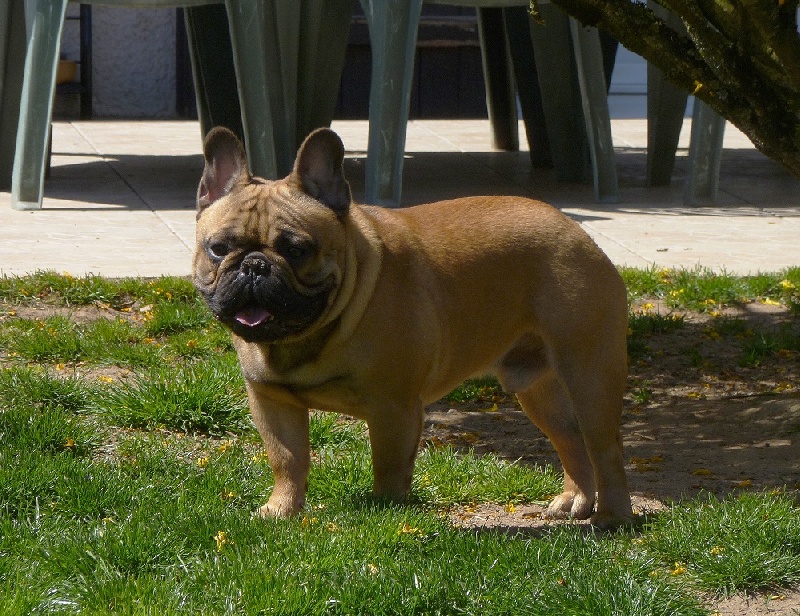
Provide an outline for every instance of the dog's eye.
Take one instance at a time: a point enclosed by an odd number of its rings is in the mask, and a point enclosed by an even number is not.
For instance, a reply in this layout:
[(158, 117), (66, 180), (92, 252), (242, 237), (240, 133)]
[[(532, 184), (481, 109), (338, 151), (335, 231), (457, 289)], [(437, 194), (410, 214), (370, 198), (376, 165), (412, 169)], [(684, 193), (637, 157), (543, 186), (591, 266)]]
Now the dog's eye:
[(280, 237), (276, 243), (276, 251), (284, 258), (294, 263), (297, 263), (309, 257), (314, 252), (314, 246), (313, 242), (307, 239), (285, 234)]
[(227, 243), (219, 241), (212, 241), (207, 244), (206, 249), (208, 254), (213, 260), (220, 261), (231, 252), (230, 246)]

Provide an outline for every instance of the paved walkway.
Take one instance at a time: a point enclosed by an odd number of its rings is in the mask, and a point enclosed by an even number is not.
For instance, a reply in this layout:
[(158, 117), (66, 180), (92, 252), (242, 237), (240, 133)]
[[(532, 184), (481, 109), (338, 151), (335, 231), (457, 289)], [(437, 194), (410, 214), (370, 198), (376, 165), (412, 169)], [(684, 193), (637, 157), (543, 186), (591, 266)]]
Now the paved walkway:
[[(644, 119), (616, 119), (612, 121), (622, 201), (614, 206), (596, 205), (590, 183), (575, 185), (556, 183), (552, 171), (531, 169), (526, 152), (510, 153), (493, 151), (488, 121), (414, 121), (409, 124), (403, 202), (409, 205), (438, 199), (477, 194), (520, 194), (548, 201), (578, 220), (616, 264), (634, 266), (707, 267), (739, 274), (775, 271), (800, 264), (800, 183), (753, 149), (748, 140), (731, 126), (727, 128), (719, 201), (715, 207), (689, 208), (681, 203), (689, 122), (687, 118), (672, 186), (656, 189), (644, 187), (646, 129)], [(194, 195), (202, 167), (198, 124), (186, 121), (94, 121), (54, 123), (52, 171), (45, 185), (44, 209), (30, 213), (11, 210), (9, 193), (0, 193), (0, 274), (21, 275), (39, 270), (111, 276), (189, 275), (194, 241)], [(332, 127), (341, 134), (348, 151), (347, 170), (356, 200), (363, 194), (363, 167), (367, 138), (366, 121), (336, 121)]]

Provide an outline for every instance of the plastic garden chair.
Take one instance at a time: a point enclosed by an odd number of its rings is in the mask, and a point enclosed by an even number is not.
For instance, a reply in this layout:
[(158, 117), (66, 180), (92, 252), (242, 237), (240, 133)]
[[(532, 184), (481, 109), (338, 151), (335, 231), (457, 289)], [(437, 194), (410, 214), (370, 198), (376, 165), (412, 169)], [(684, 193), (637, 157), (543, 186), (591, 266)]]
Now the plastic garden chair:
[[(549, 3), (539, 2), (546, 25), (531, 25), (530, 31), (539, 80), (546, 127), (556, 173), (560, 179), (582, 179), (586, 160), (590, 160), (597, 201), (606, 203), (617, 202), (617, 181), (600, 41), (596, 30), (584, 28)], [(372, 82), (369, 112), (370, 121), (365, 196), (367, 202), (393, 206), (399, 205), (401, 197), (402, 170), (417, 32), (423, 0), (361, 0), (370, 33), (372, 52)], [(428, 0), (432, 3), (471, 6), (478, 8), (528, 6), (528, 0)], [(575, 122), (580, 113), (588, 140), (576, 139)], [(571, 67), (574, 58), (578, 88), (576, 93)], [(588, 146), (589, 154), (587, 158), (583, 142)]]
[[(668, 81), (660, 70), (648, 64), (648, 147), (647, 172), (648, 184), (652, 186), (664, 186), (670, 184), (680, 133), (682, 126), (688, 97), (687, 93)], [(695, 98), (694, 103), (684, 200), (687, 205), (705, 205), (715, 203), (717, 197), (724, 131), (726, 121), (703, 102)], [(675, 14), (653, 2), (648, 2), (648, 6), (671, 27), (677, 31), (683, 28), (682, 22)]]
[(25, 20), (23, 0), (0, 1), (0, 189), (6, 190), (10, 187), (19, 112), (19, 104), (23, 78), (26, 39), (25, 34)]
[[(224, 0), (241, 110), (241, 124), (252, 172), (267, 178), (276, 178), (290, 171), (299, 142), (309, 129), (331, 121), (347, 40), (351, 2), (345, 0)], [(25, 0), (27, 45), (12, 177), (12, 206), (17, 209), (40, 209), (41, 205), (57, 63), (67, 0)], [(224, 99), (214, 95), (213, 70), (202, 71), (215, 57), (214, 53), (197, 53), (221, 26), (203, 19), (201, 13), (189, 20), (196, 82), (199, 86), (199, 108), (206, 131), (216, 106), (229, 104), (235, 109), (236, 98)], [(96, 0), (105, 5), (152, 7), (197, 7), (210, 4), (221, 4), (223, 0)]]

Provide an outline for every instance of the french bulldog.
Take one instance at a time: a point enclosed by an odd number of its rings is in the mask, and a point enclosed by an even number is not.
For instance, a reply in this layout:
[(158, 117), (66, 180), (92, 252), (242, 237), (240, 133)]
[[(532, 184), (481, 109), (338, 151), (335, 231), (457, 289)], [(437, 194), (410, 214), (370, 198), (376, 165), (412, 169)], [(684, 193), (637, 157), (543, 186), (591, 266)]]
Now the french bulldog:
[(577, 223), (545, 203), (519, 197), (470, 197), (395, 210), (354, 204), (343, 170), (344, 147), (336, 132), (322, 128), (310, 134), (300, 148), (291, 175), (273, 182), (250, 175), (244, 147), (232, 132), (218, 127), (211, 131), (204, 142), (205, 166), (198, 190), (193, 282), (217, 319), (230, 329), (244, 376), (253, 420), (261, 435), (274, 475), (274, 489), (260, 513), (266, 516), (291, 516), (303, 509), (310, 463), (309, 409), (332, 411), (363, 419), (368, 426), (376, 497), (401, 501), (408, 496), (426, 408), (473, 375), (494, 374), (506, 391), (515, 393), (527, 416), (550, 438), (564, 467), (564, 487), (548, 506), (549, 516), (587, 519), (604, 528), (627, 523), (633, 518), (623, 461), (620, 421), (627, 370), (627, 305), (625, 285), (613, 264)]

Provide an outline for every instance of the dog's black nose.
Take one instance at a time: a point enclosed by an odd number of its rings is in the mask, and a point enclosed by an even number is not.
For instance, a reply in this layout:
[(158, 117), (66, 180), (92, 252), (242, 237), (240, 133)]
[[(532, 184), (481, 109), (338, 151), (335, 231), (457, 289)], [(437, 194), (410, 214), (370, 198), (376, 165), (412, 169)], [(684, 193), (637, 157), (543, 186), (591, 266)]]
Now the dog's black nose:
[(248, 254), (243, 260), (240, 269), (243, 274), (255, 277), (268, 275), (270, 271), (271, 266), (264, 254), (257, 252)]

